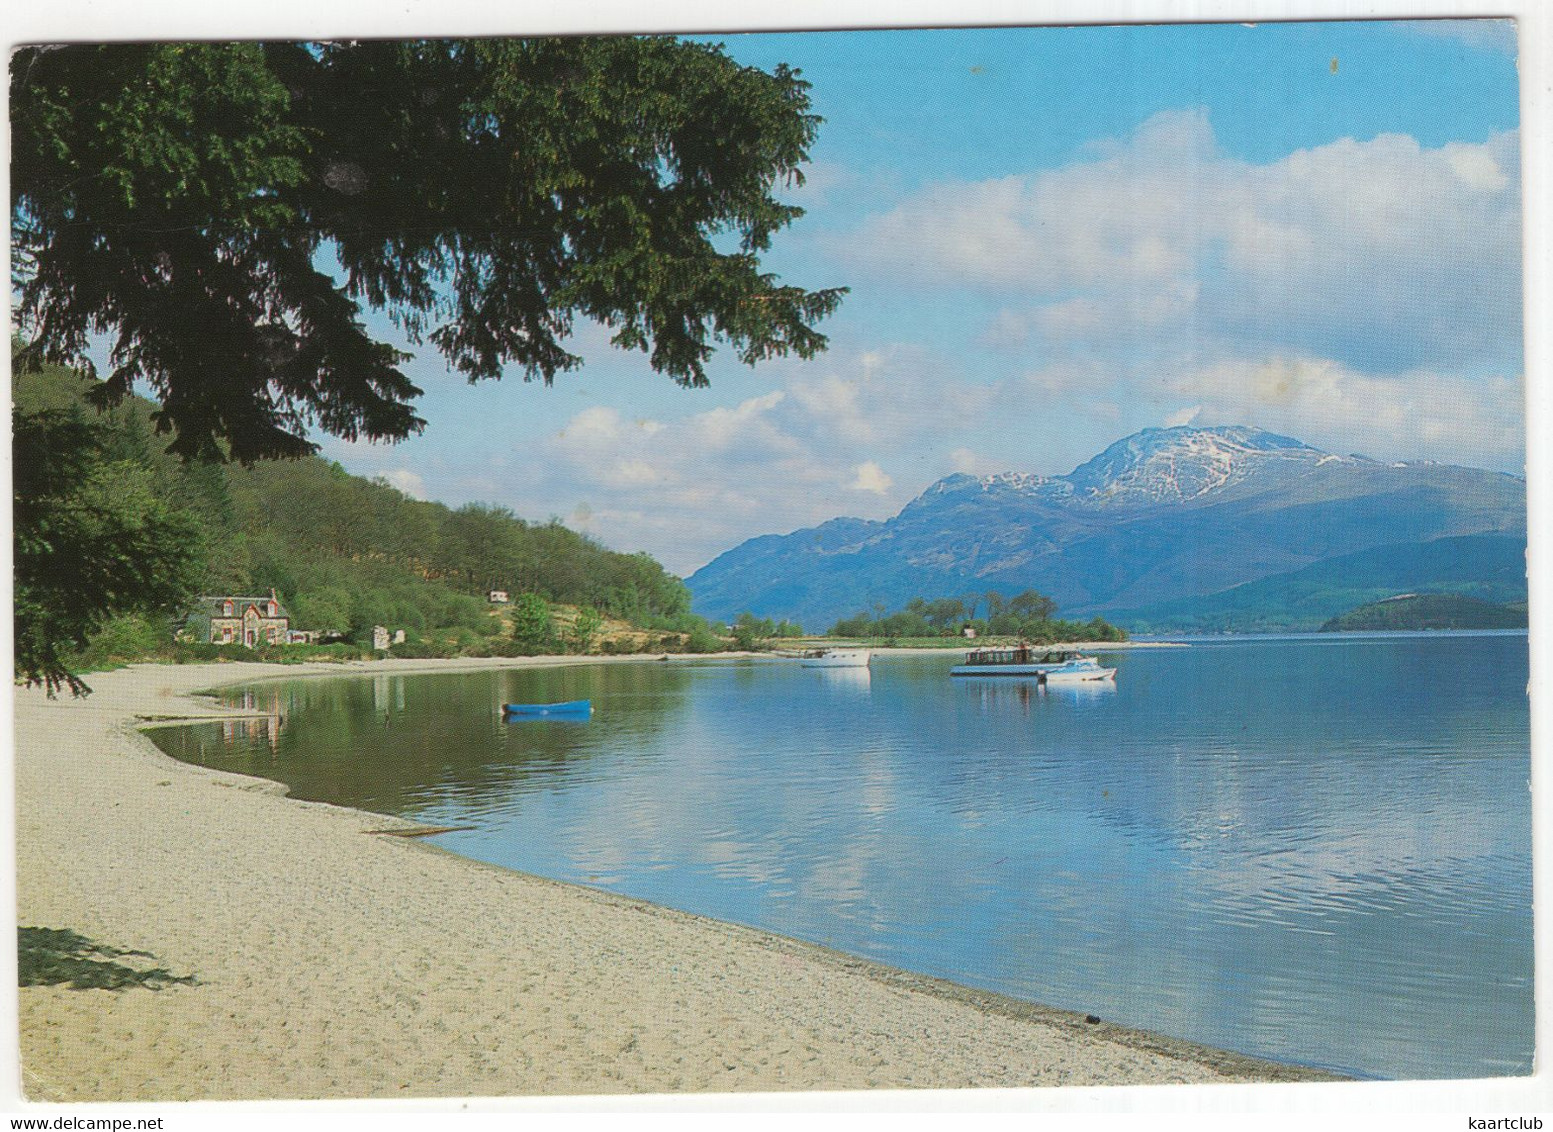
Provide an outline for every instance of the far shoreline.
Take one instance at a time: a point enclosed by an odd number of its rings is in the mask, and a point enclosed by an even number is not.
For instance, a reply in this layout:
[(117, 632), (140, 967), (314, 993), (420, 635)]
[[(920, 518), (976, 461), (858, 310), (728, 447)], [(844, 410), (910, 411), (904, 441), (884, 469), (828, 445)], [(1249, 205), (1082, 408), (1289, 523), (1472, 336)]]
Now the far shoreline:
[[(199, 696), (213, 695), (225, 689), (288, 679), (385, 673), (412, 675), (531, 668), (571, 667), (601, 664), (680, 663), (737, 660), (790, 660), (786, 648), (859, 648), (878, 656), (958, 655), (987, 645), (975, 639), (941, 646), (885, 646), (839, 639), (797, 638), (792, 646), (762, 649), (693, 653), (655, 651), (626, 654), (545, 654), (517, 657), (479, 657), (401, 658), (388, 655), (370, 660), (337, 660), (263, 661), (237, 657), (213, 661), (136, 661), (119, 667), (81, 674), (88, 684), (106, 675), (132, 668), (201, 669), (218, 672), (237, 664), (262, 670), (256, 675), (220, 681), (184, 694)], [(1079, 641), (1030, 646), (1047, 651), (1078, 651), (1097, 652), (1190, 647), (1190, 641), (1130, 641), (1116, 642)], [(171, 726), (181, 721), (175, 719), (164, 721)]]
[[(175, 972), (191, 971), (200, 984), (161, 991), (87, 992), (40, 986), (21, 991), (22, 1049), (30, 1099), (74, 1100), (576, 1094), (789, 1089), (1341, 1081), (1323, 1070), (1272, 1063), (890, 968), (789, 938), (472, 861), (414, 838), (368, 835), (415, 830), (407, 820), (287, 798), (278, 784), (179, 763), (154, 748), (142, 729), (254, 714), (221, 709), (205, 697), (228, 687), (299, 678), (655, 662), (656, 656), (373, 661), (355, 663), (146, 665), (93, 675), (98, 691), (84, 701), (48, 700), (35, 689), (17, 689), (18, 923), (74, 930), (106, 945), (147, 951)], [(384, 971), (419, 969), (463, 971), (418, 992), (447, 1016), (486, 1026), (511, 1023), (505, 1011), (490, 1017), (483, 999), (523, 1003), (529, 1042), (487, 1033), (509, 1056), (469, 1060), (464, 1043), (406, 1035), (393, 1058), (361, 1057), (383, 1035), (371, 1019), (382, 1006)], [(262, 1071), (247, 1085), (225, 1076), (181, 1043), (253, 1047)], [(513, 937), (502, 956), (481, 943), (495, 920), (550, 921), (551, 931)], [(343, 1046), (295, 1043), (299, 1010), (312, 1026), (344, 1019)], [(590, 1036), (617, 1030), (640, 1058), (604, 1052)], [(723, 1070), (724, 1048), (734, 1030), (747, 1050)], [(709, 1018), (747, 1019), (691, 1040)], [(102, 883), (104, 868), (131, 878), (126, 892)], [(800, 1032), (814, 1056), (783, 1055)], [(525, 970), (553, 974), (524, 989)], [(543, 1065), (535, 1063), (534, 1045), (552, 1047)], [(578, 1022), (547, 1021), (559, 1007)], [(679, 1028), (665, 1035), (665, 1009)]]

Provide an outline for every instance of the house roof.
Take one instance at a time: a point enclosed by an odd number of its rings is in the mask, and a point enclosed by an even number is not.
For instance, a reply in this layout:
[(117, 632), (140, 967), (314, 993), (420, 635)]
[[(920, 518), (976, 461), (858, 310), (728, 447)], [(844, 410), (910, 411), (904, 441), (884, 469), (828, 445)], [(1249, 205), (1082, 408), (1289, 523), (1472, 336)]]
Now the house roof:
[(270, 600), (276, 600), (278, 608), (275, 616), (289, 618), (289, 613), (282, 602), (271, 595), (246, 596), (240, 595), (201, 595), (195, 599), (193, 612), (215, 617), (225, 616), (224, 608), (226, 601), (232, 601), (234, 608), (233, 616), (240, 616), (251, 605), (255, 605), (263, 616)]

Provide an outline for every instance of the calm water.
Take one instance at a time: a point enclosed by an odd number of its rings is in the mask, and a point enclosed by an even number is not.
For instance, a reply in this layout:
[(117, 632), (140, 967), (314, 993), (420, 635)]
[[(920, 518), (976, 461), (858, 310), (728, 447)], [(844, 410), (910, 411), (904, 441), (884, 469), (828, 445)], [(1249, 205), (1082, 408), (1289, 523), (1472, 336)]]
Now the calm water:
[[(285, 781), (297, 796), (471, 828), (437, 840), (459, 854), (780, 932), (905, 968), (1256, 1055), (1390, 1078), (1495, 1076), (1531, 1071), (1533, 1016), (1527, 641), (1524, 635), (1242, 639), (1111, 654), (1120, 670), (1115, 688), (1043, 691), (1016, 681), (948, 679), (949, 656), (876, 658), (872, 672), (807, 670), (791, 662), (655, 663), (456, 675), (359, 677), (271, 684), (233, 698), (272, 711), (272, 720), (152, 732), (176, 758)], [(592, 697), (592, 721), (500, 723), (499, 703)]]

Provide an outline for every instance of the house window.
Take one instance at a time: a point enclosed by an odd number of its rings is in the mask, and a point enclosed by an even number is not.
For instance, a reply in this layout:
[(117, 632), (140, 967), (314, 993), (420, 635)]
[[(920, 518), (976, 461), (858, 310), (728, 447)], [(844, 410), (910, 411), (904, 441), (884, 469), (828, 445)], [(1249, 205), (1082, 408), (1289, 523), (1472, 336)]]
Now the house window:
[(223, 603), (223, 614), (226, 616), (232, 616), (234, 611), (234, 603), (229, 599)]
[(222, 639), (221, 643), (231, 643), (233, 639), (233, 629), (230, 627), (224, 627), (222, 630)]
[(275, 617), (278, 612), (278, 604), (272, 599), (268, 604), (268, 615), (271, 617)]

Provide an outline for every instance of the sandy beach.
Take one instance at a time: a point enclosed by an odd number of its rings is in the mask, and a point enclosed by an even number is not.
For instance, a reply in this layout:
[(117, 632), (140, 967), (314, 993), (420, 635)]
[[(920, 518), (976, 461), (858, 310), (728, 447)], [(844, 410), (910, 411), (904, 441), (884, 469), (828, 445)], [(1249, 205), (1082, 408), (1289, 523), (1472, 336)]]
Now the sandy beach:
[(1300, 1081), (1332, 1079), (1315, 1071), (1279, 1066), (908, 974), (777, 936), (469, 861), (395, 832), (416, 828), (398, 819), (289, 799), (279, 785), (184, 765), (162, 755), (138, 729), (148, 719), (232, 714), (194, 691), (256, 679), (539, 663), (546, 661), (384, 662), (369, 664), (140, 666), (92, 676), (90, 698), (49, 700), (35, 688), (15, 692), (18, 924), (77, 932), (99, 944), (148, 953), (150, 962), (194, 983), (113, 991), (30, 986), (18, 992), (24, 1095), (34, 1102), (291, 1098), (375, 1098)]

